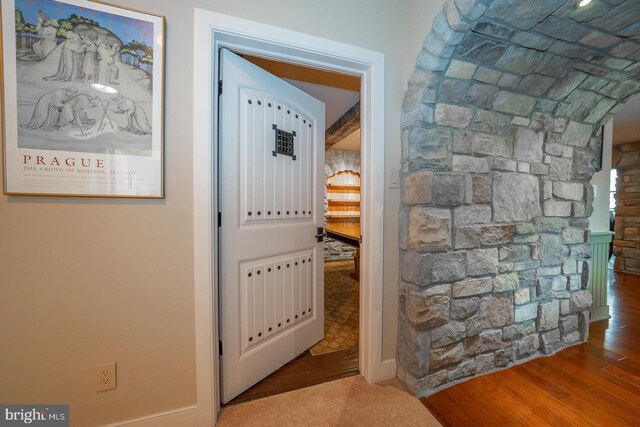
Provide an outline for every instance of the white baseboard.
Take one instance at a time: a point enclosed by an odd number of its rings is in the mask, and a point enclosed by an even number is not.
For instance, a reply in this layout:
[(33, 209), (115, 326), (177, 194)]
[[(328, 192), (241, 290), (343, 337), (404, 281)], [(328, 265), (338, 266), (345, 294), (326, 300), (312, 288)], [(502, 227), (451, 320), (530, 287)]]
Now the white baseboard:
[(196, 406), (191, 406), (138, 418), (107, 425), (103, 427), (119, 427), (123, 426), (132, 427), (174, 427), (178, 426), (183, 427), (197, 427)]
[(396, 377), (396, 358), (392, 359), (389, 359), (382, 362), (380, 366), (380, 376), (379, 381), (385, 381)]

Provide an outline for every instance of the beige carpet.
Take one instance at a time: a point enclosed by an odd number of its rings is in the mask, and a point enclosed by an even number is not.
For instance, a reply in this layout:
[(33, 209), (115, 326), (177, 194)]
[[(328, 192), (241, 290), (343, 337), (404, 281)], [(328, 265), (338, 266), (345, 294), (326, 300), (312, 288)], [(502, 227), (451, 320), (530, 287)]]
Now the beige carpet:
[(372, 385), (365, 382), (362, 376), (355, 376), (299, 390), (224, 408), (217, 425), (221, 427), (239, 427), (336, 426), (442, 426), (431, 413), (414, 397), (401, 390), (396, 383), (388, 382), (381, 385)]
[(325, 287), (324, 296), (325, 310), (324, 328), (325, 332), (323, 339), (310, 348), (311, 355), (315, 355), (342, 350), (358, 348), (359, 332), (359, 282), (350, 276), (354, 271), (354, 260), (336, 261), (325, 262), (325, 277), (324, 281)]

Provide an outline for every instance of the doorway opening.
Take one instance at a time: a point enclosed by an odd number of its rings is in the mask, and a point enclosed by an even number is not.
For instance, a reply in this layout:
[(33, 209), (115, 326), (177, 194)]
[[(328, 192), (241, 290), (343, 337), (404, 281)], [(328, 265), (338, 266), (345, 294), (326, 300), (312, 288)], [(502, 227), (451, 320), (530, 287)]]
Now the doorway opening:
[(242, 58), (319, 100), (325, 104), (325, 124), (324, 200), (324, 226), (325, 230), (324, 253), (324, 335), (320, 340), (295, 358), (232, 400), (227, 404), (236, 404), (359, 374), (360, 290), (360, 203), (361, 173), (360, 91), (361, 83), (359, 77), (297, 65), (238, 52)]

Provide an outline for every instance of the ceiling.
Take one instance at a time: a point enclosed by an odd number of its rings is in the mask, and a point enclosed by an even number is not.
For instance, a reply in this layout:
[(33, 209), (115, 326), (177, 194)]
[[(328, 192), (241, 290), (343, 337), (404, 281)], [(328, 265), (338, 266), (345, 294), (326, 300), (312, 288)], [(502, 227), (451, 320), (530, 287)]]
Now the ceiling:
[(613, 133), (613, 144), (619, 144), (640, 141), (640, 95), (636, 95), (627, 103), (623, 109), (614, 116)]
[(328, 149), (332, 150), (353, 151), (360, 151), (361, 143), (361, 131), (362, 130), (358, 129), (340, 141), (333, 145)]

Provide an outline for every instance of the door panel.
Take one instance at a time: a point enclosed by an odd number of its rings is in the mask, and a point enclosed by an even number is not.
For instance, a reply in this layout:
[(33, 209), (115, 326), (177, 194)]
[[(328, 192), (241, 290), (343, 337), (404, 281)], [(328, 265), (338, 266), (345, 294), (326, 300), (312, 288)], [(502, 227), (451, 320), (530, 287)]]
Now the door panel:
[(221, 334), (224, 350), (221, 360), (223, 403), (227, 402), (322, 339), (324, 318), (323, 244), (316, 241), (316, 228), (324, 225), (324, 193), (323, 176), (324, 154), (324, 104), (305, 93), (228, 51), (223, 49), (221, 53), (221, 72), (224, 88), (220, 103), (220, 205), (223, 221), (220, 231), (220, 292)]

